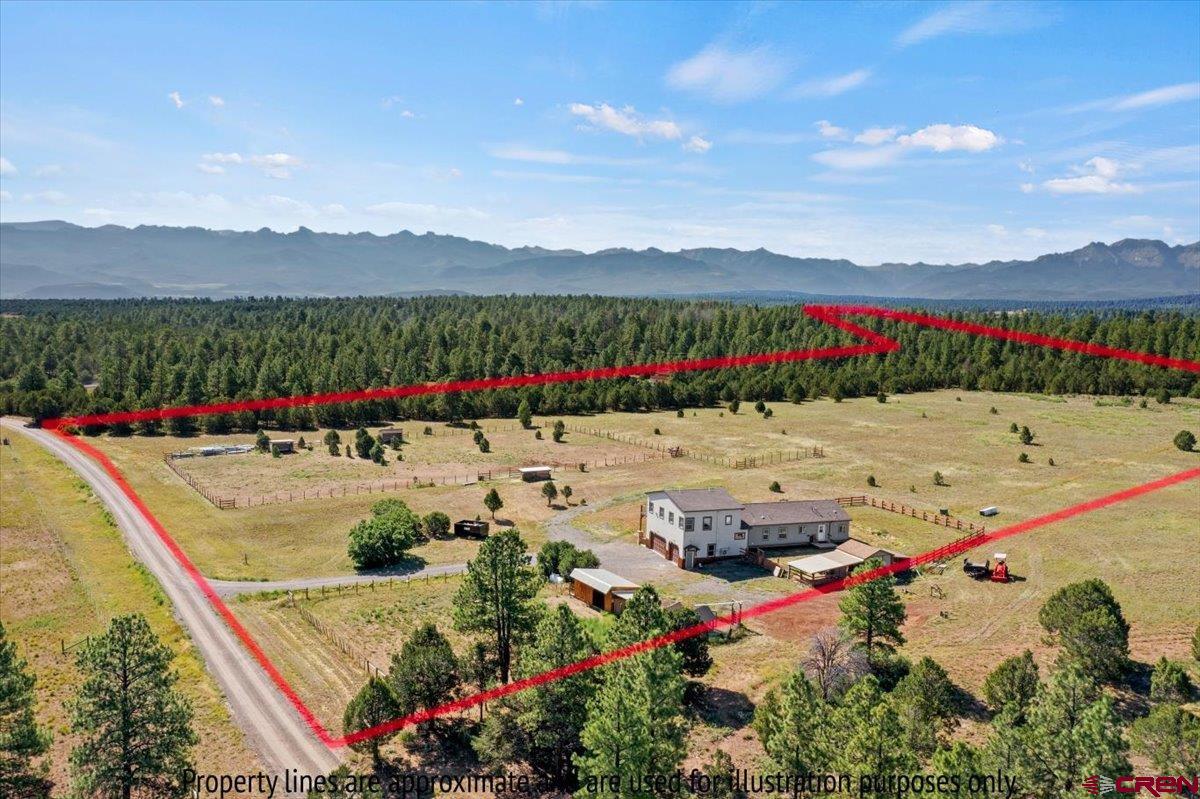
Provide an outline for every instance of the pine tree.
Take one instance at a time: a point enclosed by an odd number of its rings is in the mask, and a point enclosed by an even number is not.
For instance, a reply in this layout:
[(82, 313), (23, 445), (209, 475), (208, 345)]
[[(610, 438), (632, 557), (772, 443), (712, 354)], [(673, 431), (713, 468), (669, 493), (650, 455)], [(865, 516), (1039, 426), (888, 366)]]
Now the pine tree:
[[(393, 655), (388, 675), (388, 681), (395, 695), (400, 715), (407, 715), (423, 710), (430, 710), (451, 701), (460, 683), (458, 660), (445, 637), (433, 623), (425, 623), (414, 631), (399, 653)], [(427, 734), (437, 728), (437, 718), (418, 723), (418, 731)]]
[(1088, 676), (1099, 681), (1116, 681), (1127, 669), (1129, 651), (1128, 640), (1129, 626), (1108, 585), (1101, 580), (1093, 578), (1064, 586), (1049, 597), (1039, 612), (1039, 620), (1043, 627), (1063, 648), (1063, 659), (1079, 664)]
[[(343, 717), (343, 725), (346, 735), (377, 726), (401, 716), (400, 706), (392, 687), (385, 681), (373, 675), (348, 704)], [(396, 734), (396, 731), (373, 736), (365, 740), (349, 744), (351, 748), (360, 752), (369, 752), (377, 772), (382, 764), (380, 749), (381, 745)]]
[(915, 663), (907, 675), (901, 679), (891, 694), (891, 698), (904, 731), (908, 748), (919, 758), (929, 758), (940, 745), (945, 743), (957, 724), (955, 705), (955, 688), (945, 670), (929, 657), (924, 657)]
[(542, 495), (547, 499), (547, 505), (549, 508), (557, 497), (558, 491), (553, 481), (546, 481), (543, 485), (541, 491)]
[[(589, 705), (587, 721), (581, 733), (583, 752), (574, 758), (581, 784), (589, 795), (607, 799), (656, 799), (656, 793), (640, 781), (674, 774), (685, 754), (683, 706), (684, 681), (681, 674), (681, 656), (671, 647), (658, 647), (617, 661), (603, 668), (602, 683)], [(654, 588), (642, 587), (630, 600), (610, 632), (608, 644), (614, 648), (629, 646), (667, 632), (668, 625)], [(618, 780), (619, 788), (614, 791), (609, 779)], [(588, 787), (599, 778), (595, 792)]]
[(1031, 651), (1027, 649), (1021, 655), (1008, 658), (1001, 662), (986, 679), (983, 688), (983, 696), (994, 712), (998, 713), (1010, 707), (1015, 713), (1014, 721), (1022, 724), (1029, 706), (1035, 696), (1039, 683), (1039, 672)]
[[(838, 624), (849, 634), (861, 637), (869, 659), (874, 658), (877, 648), (890, 652), (892, 644), (901, 645), (906, 641), (899, 629), (906, 617), (904, 604), (895, 588), (895, 579), (889, 574), (855, 585), (847, 591), (838, 606), (843, 615)], [(869, 571), (883, 566), (879, 559), (870, 559), (855, 570), (855, 574)]]
[(484, 540), (475, 557), (468, 564), (466, 573), (454, 599), (454, 628), (462, 632), (483, 634), (490, 640), (501, 682), (508, 682), (513, 659), (513, 648), (532, 633), (537, 620), (538, 607), (533, 601), (541, 585), (541, 580), (537, 571), (526, 563), (526, 546), (516, 529), (512, 527)]
[(831, 732), (828, 728), (832, 708), (824, 702), (803, 671), (797, 669), (780, 688), (773, 689), (755, 710), (753, 725), (773, 767), (785, 773), (799, 774), (824, 771), (832, 754), (827, 747)]
[(8, 640), (4, 624), (0, 621), (0, 796), (22, 799), (49, 796), (52, 784), (47, 778), (47, 765), (36, 761), (49, 750), (50, 733), (37, 725), (35, 714), (35, 677), (27, 672), (27, 662), (17, 654), (16, 643)]
[[(572, 758), (582, 750), (580, 733), (587, 719), (587, 708), (596, 689), (597, 676), (595, 671), (587, 671), (528, 689), (514, 697), (516, 720), (523, 733), (525, 758), (537, 774), (562, 791), (574, 789)], [(539, 622), (531, 645), (523, 651), (518, 674), (523, 678), (560, 668), (584, 659), (593, 654), (592, 645), (577, 616), (566, 605), (558, 605)]]
[(917, 765), (916, 758), (907, 745), (902, 724), (893, 705), (882, 692), (876, 677), (868, 675), (852, 686), (832, 715), (831, 727), (834, 731), (829, 768), (833, 772), (850, 774), (856, 777), (871, 775), (887, 775), (911, 772)]
[(504, 506), (503, 501), (499, 495), (497, 489), (491, 488), (485, 496), (483, 503), (490, 512), (493, 520), (495, 519), (495, 513)]
[(528, 400), (522, 399), (518, 407), (517, 414), (519, 422), (524, 429), (529, 429), (532, 425), (532, 411)]
[(1200, 774), (1200, 718), (1174, 704), (1163, 704), (1154, 707), (1148, 715), (1135, 721), (1130, 729), (1130, 737), (1133, 748), (1148, 758), (1158, 774)]
[(105, 633), (84, 644), (77, 657), (77, 665), (84, 679), (71, 706), (71, 728), (79, 740), (70, 757), (75, 790), (80, 796), (129, 798), (141, 794), (172, 796), (182, 794), (180, 779), (197, 739), (191, 727), (192, 713), (189, 701), (176, 690), (177, 675), (170, 668), (175, 654), (157, 639), (143, 615), (133, 614), (114, 618)]

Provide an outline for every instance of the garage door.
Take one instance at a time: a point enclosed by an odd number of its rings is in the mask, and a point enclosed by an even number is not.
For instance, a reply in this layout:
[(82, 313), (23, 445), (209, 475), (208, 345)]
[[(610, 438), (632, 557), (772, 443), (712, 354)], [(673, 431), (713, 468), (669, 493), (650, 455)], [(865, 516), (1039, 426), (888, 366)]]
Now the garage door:
[(652, 534), (652, 549), (665, 557), (667, 554), (667, 541), (661, 537)]

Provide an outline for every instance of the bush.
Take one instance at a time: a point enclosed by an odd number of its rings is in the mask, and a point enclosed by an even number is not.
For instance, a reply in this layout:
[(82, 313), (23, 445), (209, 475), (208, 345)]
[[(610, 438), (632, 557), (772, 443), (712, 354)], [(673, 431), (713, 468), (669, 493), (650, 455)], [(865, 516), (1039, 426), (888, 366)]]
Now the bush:
[(683, 409), (679, 409), (676, 413), (676, 417), (679, 418), (683, 418), (685, 414), (684, 413)]
[(1032, 701), (1039, 684), (1038, 668), (1030, 651), (1026, 650), (1022, 655), (1010, 657), (1001, 662), (986, 679), (983, 688), (984, 699), (995, 714), (1012, 707), (1021, 719)]
[(878, 485), (877, 480), (873, 474), (868, 476), (867, 481), (867, 485), (870, 487), (877, 487)]
[(740, 400), (735, 399), (730, 401), (727, 407), (731, 414), (737, 414), (740, 407)]
[(887, 401), (887, 395), (883, 391), (877, 392), (876, 398), (877, 402), (884, 405)]
[(949, 485), (940, 471), (935, 471), (933, 477), (933, 485), (938, 486), (944, 487)]
[(1052, 457), (1048, 458), (1048, 465), (1052, 467), (1056, 465), (1054, 460)]
[(761, 400), (756, 402), (754, 407), (756, 412), (762, 414), (766, 409), (766, 404)]
[(1173, 442), (1177, 449), (1187, 452), (1194, 451), (1197, 441), (1195, 436), (1191, 431), (1185, 430), (1181, 430), (1173, 437)]
[(772, 481), (769, 486), (769, 490), (774, 493), (782, 493), (782, 489), (778, 481)]
[(1028, 454), (1024, 452), (1019, 454), (1018, 461), (1021, 463), (1030, 463), (1030, 458)]
[(660, 428), (656, 427), (653, 430), (653, 434), (656, 435), (661, 435), (661, 432)]
[(348, 555), (358, 569), (364, 569), (392, 565), (400, 562), (415, 542), (420, 528), (420, 521), (404, 502), (393, 498), (376, 503), (371, 509), (372, 517), (361, 521), (349, 532)]
[(554, 573), (567, 578), (574, 568), (597, 568), (600, 564), (598, 557), (590, 550), (580, 550), (568, 541), (551, 541), (543, 545), (537, 556), (537, 564), (543, 576), (547, 578)]
[(1009, 433), (1018, 433), (1019, 429), (1018, 425), (1014, 422), (1010, 424)]
[(770, 419), (773, 415), (773, 411), (771, 408), (767, 408), (763, 413), (763, 419)]
[(1168, 660), (1164, 655), (1154, 667), (1151, 679), (1150, 700), (1156, 703), (1184, 704), (1190, 701), (1193, 691), (1193, 686), (1190, 678), (1186, 671), (1180, 663)]
[(426, 515), (421, 522), (426, 536), (430, 538), (435, 538), (445, 536), (449, 534), (451, 527), (451, 521), (448, 515), (439, 511), (435, 511)]

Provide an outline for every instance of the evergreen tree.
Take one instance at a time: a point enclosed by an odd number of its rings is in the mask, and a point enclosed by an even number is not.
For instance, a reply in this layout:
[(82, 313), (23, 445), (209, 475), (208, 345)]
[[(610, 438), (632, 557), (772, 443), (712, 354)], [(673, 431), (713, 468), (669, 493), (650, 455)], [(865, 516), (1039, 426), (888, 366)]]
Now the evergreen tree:
[(1154, 667), (1151, 678), (1151, 685), (1150, 696), (1152, 702), (1175, 704), (1184, 704), (1190, 701), (1193, 691), (1193, 687), (1190, 677), (1182, 665), (1163, 656)]
[(993, 712), (998, 713), (1007, 708), (1012, 708), (1015, 713), (1014, 719), (1018, 724), (1024, 721), (1025, 714), (1036, 693), (1039, 683), (1039, 672), (1031, 651), (1027, 649), (1020, 655), (1007, 658), (998, 665), (986, 679), (983, 688), (983, 696)]
[(1119, 678), (1127, 668), (1129, 651), (1128, 638), (1129, 626), (1108, 585), (1101, 580), (1095, 578), (1064, 586), (1049, 597), (1039, 612), (1039, 621), (1052, 638), (1063, 647), (1064, 659), (1079, 664), (1088, 676), (1099, 681), (1113, 681)]
[(482, 634), (488, 638), (493, 649), (501, 682), (508, 682), (513, 659), (513, 649), (532, 633), (537, 621), (538, 606), (533, 602), (542, 582), (536, 571), (526, 563), (526, 545), (514, 527), (487, 538), (480, 546), (475, 558), (468, 563), (466, 574), (454, 598), (454, 627), (458, 631)]
[(878, 680), (869, 674), (852, 686), (832, 715), (831, 725), (836, 743), (831, 748), (830, 771), (859, 777), (869, 775), (889, 775), (912, 772), (917, 764), (917, 759), (908, 747), (903, 727), (893, 705), (882, 692)]
[[(416, 629), (402, 647), (400, 653), (393, 655), (387, 679), (393, 690), (401, 716), (438, 707), (452, 700), (460, 683), (458, 660), (445, 637), (434, 624), (427, 622)], [(437, 729), (437, 719), (431, 719), (417, 724), (418, 731), (427, 734)]]
[(833, 754), (829, 749), (830, 737), (833, 733), (829, 728), (832, 708), (824, 702), (803, 671), (797, 670), (778, 688), (771, 690), (755, 710), (753, 726), (774, 768), (785, 773), (801, 774), (825, 771)]
[(987, 754), (974, 746), (963, 741), (954, 741), (947, 747), (938, 749), (931, 759), (930, 770), (933, 775), (957, 778), (960, 789), (955, 795), (964, 799), (990, 799), (991, 794), (983, 788), (971, 789), (971, 778), (988, 773)]
[(568, 485), (564, 485), (561, 492), (565, 502), (569, 507), (570, 503), (570, 498), (573, 494), (572, 488)]
[[(574, 789), (573, 758), (582, 751), (580, 735), (587, 719), (587, 708), (596, 689), (597, 676), (595, 671), (588, 671), (530, 688), (514, 697), (516, 721), (522, 734), (524, 755), (528, 763), (541, 778), (560, 790)], [(523, 652), (518, 673), (523, 679), (583, 660), (593, 654), (592, 646), (577, 616), (566, 605), (558, 605), (540, 621), (530, 647)]]
[(531, 407), (527, 399), (522, 399), (518, 405), (517, 414), (519, 422), (524, 429), (529, 429), (532, 425), (532, 412)]
[[(900, 645), (906, 641), (899, 629), (906, 617), (904, 604), (895, 588), (895, 578), (889, 574), (872, 580), (859, 583), (848, 590), (838, 606), (843, 615), (838, 624), (848, 633), (860, 637), (869, 658), (875, 657), (877, 650), (891, 651), (891, 644)], [(882, 566), (881, 561), (873, 558), (868, 560), (856, 569), (855, 574), (871, 571)]]
[(27, 672), (27, 664), (17, 651), (15, 642), (8, 640), (4, 624), (0, 621), (0, 795), (17, 799), (30, 799), (49, 796), (52, 784), (47, 777), (47, 764), (36, 761), (48, 751), (50, 743), (50, 733), (38, 726), (35, 715), (35, 677)]
[(1134, 749), (1148, 758), (1156, 772), (1162, 774), (1200, 774), (1200, 718), (1174, 704), (1160, 704), (1152, 709), (1148, 715), (1135, 721), (1130, 729), (1130, 739)]
[(547, 481), (543, 483), (541, 491), (542, 495), (547, 499), (547, 506), (550, 507), (559, 494), (553, 481)]
[(483, 503), (490, 513), (493, 520), (495, 519), (495, 513), (504, 506), (503, 501), (499, 495), (497, 489), (491, 488), (485, 496)]
[[(476, 640), (472, 644), (461, 664), (462, 677), (464, 682), (480, 693), (484, 692), (495, 678), (496, 668), (486, 643), (482, 641)], [(484, 719), (484, 704), (478, 704), (480, 722)]]
[(1181, 451), (1190, 452), (1194, 450), (1197, 442), (1195, 435), (1189, 431), (1185, 430), (1181, 430), (1174, 436), (1173, 441), (1174, 446)]
[(989, 745), (993, 752), (993, 758), (1005, 765), (1020, 782), (1021, 788), (1037, 799), (1058, 799), (1077, 795), (1079, 780), (1088, 775), (1119, 775), (1129, 773), (1131, 768), (1126, 756), (1128, 747), (1123, 737), (1121, 723), (1110, 698), (1101, 694), (1096, 685), (1077, 664), (1072, 663), (1056, 670), (1048, 683), (1040, 686), (1024, 725), (1015, 725), (1009, 712), (1002, 713), (993, 723), (993, 739)]
[(904, 731), (907, 747), (919, 758), (929, 758), (940, 745), (946, 743), (949, 736), (957, 725), (957, 715), (955, 709), (955, 688), (945, 670), (929, 657), (924, 657), (915, 663), (909, 672), (896, 686), (892, 693), (891, 698)]
[(355, 445), (354, 445), (357, 456), (362, 459), (370, 459), (372, 456), (372, 451), (376, 444), (375, 440), (367, 430), (363, 427), (359, 427), (356, 432)]
[[(675, 642), (673, 646), (681, 655), (683, 673), (691, 677), (702, 677), (711, 669), (713, 662), (709, 650), (708, 634), (702, 634), (688, 637)], [(665, 612), (668, 625), (671, 631), (676, 631), (694, 627), (702, 622), (695, 609), (681, 605)]]
[[(587, 721), (581, 733), (583, 752), (574, 758), (583, 788), (589, 795), (609, 799), (657, 799), (653, 789), (640, 782), (644, 779), (667, 778), (676, 771), (685, 754), (683, 706), (684, 682), (681, 672), (682, 657), (671, 647), (658, 647), (616, 661), (602, 668), (601, 684), (588, 706)], [(608, 644), (614, 649), (632, 645), (666, 633), (669, 628), (657, 594), (652, 587), (642, 587), (634, 594), (610, 631)], [(595, 791), (589, 788), (589, 780), (601, 779)], [(618, 780), (619, 788), (613, 791), (610, 779)], [(640, 789), (630, 789), (631, 779)]]
[[(346, 707), (343, 718), (343, 726), (347, 735), (385, 723), (401, 716), (400, 707), (394, 691), (387, 681), (372, 676)], [(383, 765), (380, 750), (382, 744), (395, 735), (395, 731), (350, 744), (355, 751), (370, 753), (376, 772)]]
[(260, 452), (267, 453), (270, 447), (270, 439), (262, 429), (257, 431), (255, 446)]
[(170, 668), (175, 653), (159, 641), (142, 615), (136, 614), (115, 617), (105, 632), (84, 644), (75, 661), (84, 679), (71, 706), (71, 728), (78, 741), (70, 756), (75, 793), (87, 797), (178, 796), (183, 796), (182, 771), (190, 764), (191, 750), (198, 740), (192, 729), (192, 712), (189, 701), (176, 690), (177, 675)]

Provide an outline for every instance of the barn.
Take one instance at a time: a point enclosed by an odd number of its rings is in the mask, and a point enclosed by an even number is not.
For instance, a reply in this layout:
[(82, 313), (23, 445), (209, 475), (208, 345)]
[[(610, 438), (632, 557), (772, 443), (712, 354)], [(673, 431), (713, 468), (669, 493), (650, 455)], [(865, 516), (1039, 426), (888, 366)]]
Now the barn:
[(528, 482), (533, 482), (545, 480), (550, 480), (552, 467), (548, 466), (537, 465), (533, 466), (520, 467), (518, 470), (523, 481)]

